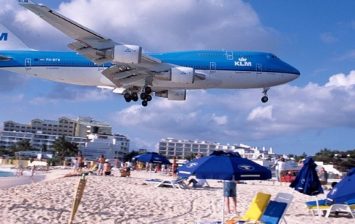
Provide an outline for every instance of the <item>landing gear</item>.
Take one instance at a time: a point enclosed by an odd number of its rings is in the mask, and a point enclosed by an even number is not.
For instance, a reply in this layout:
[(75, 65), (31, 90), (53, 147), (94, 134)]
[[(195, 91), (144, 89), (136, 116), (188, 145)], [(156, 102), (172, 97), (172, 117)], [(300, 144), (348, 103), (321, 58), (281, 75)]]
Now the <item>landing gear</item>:
[(142, 100), (142, 106), (145, 107), (149, 104), (147, 103), (152, 100), (152, 96), (150, 95), (152, 92), (152, 91), (151, 87), (147, 86), (143, 88), (142, 87), (142, 91), (138, 96), (139, 90), (139, 88), (136, 88), (128, 91), (123, 95), (126, 102), (137, 101), (140, 99)]
[(268, 101), (268, 97), (267, 96), (263, 96), (261, 99), (262, 103), (266, 103)]
[(263, 91), (264, 96), (261, 98), (261, 102), (264, 103), (268, 102), (268, 98), (267, 93), (270, 88), (264, 88)]
[(124, 98), (126, 102), (130, 102), (132, 99), (131, 94), (127, 92), (124, 94)]
[(134, 92), (130, 95), (132, 96), (132, 100), (136, 102), (137, 100), (138, 102), (138, 94), (135, 92)]

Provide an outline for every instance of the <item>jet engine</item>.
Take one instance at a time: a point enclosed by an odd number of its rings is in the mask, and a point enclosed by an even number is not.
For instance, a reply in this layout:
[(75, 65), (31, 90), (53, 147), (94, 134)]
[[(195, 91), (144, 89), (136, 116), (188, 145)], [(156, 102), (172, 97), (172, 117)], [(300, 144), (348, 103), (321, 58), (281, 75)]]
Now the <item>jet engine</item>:
[(177, 83), (192, 84), (194, 81), (194, 69), (189, 67), (185, 67), (180, 66), (176, 67), (172, 67), (171, 70), (171, 81)]
[(186, 100), (186, 89), (172, 89), (168, 90), (154, 93), (156, 94), (154, 95), (158, 97), (168, 98), (168, 100), (182, 101)]
[(143, 49), (139, 46), (135, 45), (116, 45), (114, 51), (114, 55), (113, 62), (119, 63), (132, 64), (136, 64), (141, 62), (142, 50)]

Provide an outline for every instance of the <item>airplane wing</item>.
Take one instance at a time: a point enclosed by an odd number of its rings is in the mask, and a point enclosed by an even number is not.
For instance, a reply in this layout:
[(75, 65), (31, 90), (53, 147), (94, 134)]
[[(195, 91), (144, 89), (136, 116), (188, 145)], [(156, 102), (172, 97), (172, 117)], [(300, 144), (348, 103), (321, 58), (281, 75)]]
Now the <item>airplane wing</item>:
[[(149, 76), (152, 76), (158, 73), (168, 71), (173, 65), (161, 63), (160, 60), (151, 57), (142, 53), (140, 46), (129, 45), (125, 45), (121, 43), (117, 43), (112, 40), (101, 35), (87, 28), (43, 5), (34, 3), (28, 0), (19, 0), (19, 4), (31, 11), (56, 28), (63, 32), (63, 33), (76, 40), (75, 42), (69, 44), (68, 47), (86, 57), (90, 60), (99, 65), (109, 62), (114, 62), (115, 66), (102, 73), (118, 87), (123, 86), (121, 80), (131, 78), (136, 81), (144, 79)], [(128, 55), (128, 59), (119, 57), (115, 58), (115, 54), (116, 50), (119, 53)], [(129, 58), (131, 52), (140, 54), (138, 60), (134, 61), (135, 58)]]

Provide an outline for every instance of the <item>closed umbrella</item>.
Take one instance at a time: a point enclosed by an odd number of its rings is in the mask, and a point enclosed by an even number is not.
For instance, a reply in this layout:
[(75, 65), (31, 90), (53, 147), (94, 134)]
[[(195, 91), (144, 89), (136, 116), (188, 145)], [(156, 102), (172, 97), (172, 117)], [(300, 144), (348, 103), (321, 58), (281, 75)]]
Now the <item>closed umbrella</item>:
[(68, 224), (72, 224), (73, 221), (75, 217), (75, 215), (77, 211), (81, 201), (84, 191), (86, 183), (85, 175), (83, 174), (78, 183), (75, 194), (74, 193), (74, 198), (72, 206), (72, 208)]
[(347, 174), (340, 182), (336, 184), (334, 188), (328, 193), (327, 198), (332, 203), (345, 203), (345, 202), (350, 200), (355, 199), (355, 168), (352, 168)]
[[(323, 189), (320, 182), (316, 169), (316, 165), (312, 157), (307, 157), (303, 163), (303, 167), (301, 169), (298, 173), (295, 179), (290, 185), (290, 187), (303, 194), (314, 196), (323, 193)], [(319, 205), (317, 197), (316, 196), (316, 201), (318, 209), (319, 215), (320, 215)]]
[[(265, 180), (271, 178), (271, 171), (267, 168), (260, 165), (250, 160), (240, 157), (240, 155), (236, 153), (219, 151), (215, 151), (208, 156), (193, 160), (177, 169), (180, 177), (186, 178), (191, 175), (195, 176), (199, 179), (205, 179), (228, 180)], [(224, 223), (224, 216), (222, 220)]]

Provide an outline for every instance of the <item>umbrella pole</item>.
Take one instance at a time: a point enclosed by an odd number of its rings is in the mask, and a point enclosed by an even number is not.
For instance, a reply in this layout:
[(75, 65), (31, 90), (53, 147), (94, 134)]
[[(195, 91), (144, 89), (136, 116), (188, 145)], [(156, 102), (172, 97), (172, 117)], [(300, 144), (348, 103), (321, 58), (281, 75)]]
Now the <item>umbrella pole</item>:
[(222, 193), (222, 224), (224, 223), (224, 218), (225, 206), (225, 202), (224, 199), (225, 201), (224, 194), (224, 188), (225, 180), (223, 180)]
[(319, 202), (317, 196), (315, 196), (316, 200), (316, 202), (318, 213), (318, 217), (321, 217), (321, 213), (319, 205)]

